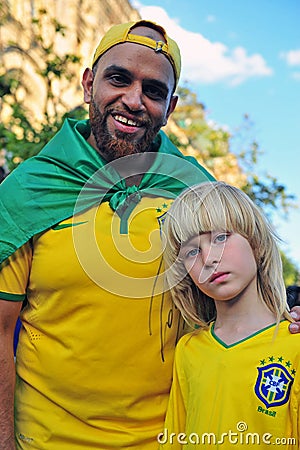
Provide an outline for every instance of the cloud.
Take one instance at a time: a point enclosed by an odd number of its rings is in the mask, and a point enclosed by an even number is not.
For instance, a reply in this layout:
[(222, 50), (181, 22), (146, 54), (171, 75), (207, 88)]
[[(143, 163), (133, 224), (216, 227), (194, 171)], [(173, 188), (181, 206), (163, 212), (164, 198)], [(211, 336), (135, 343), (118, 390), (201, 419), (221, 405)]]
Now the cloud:
[(298, 50), (291, 50), (287, 52), (281, 52), (280, 57), (286, 61), (289, 66), (296, 66), (300, 65), (300, 49), (296, 49)]
[(260, 54), (247, 55), (247, 50), (242, 47), (238, 47), (230, 49), (221, 42), (212, 42), (199, 33), (190, 32), (179, 25), (179, 19), (175, 18), (170, 18), (163, 8), (154, 6), (143, 6), (138, 2), (134, 2), (134, 5), (138, 10), (142, 18), (157, 21), (167, 29), (169, 35), (175, 39), (181, 50), (183, 70), (182, 71), (181, 80), (209, 84), (224, 82), (231, 85), (236, 85), (246, 81), (247, 79), (255, 77), (270, 76), (273, 72), (264, 59)]

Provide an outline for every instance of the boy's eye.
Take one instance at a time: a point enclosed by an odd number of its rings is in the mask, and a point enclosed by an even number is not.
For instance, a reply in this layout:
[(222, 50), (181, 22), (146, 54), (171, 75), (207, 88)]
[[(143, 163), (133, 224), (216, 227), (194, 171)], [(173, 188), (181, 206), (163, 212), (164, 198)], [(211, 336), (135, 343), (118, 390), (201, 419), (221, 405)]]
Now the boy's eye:
[(186, 258), (193, 257), (197, 256), (201, 251), (199, 248), (195, 248), (190, 250), (186, 253)]
[(226, 242), (229, 236), (229, 233), (221, 233), (216, 236), (215, 235), (214, 242), (217, 243), (222, 243)]

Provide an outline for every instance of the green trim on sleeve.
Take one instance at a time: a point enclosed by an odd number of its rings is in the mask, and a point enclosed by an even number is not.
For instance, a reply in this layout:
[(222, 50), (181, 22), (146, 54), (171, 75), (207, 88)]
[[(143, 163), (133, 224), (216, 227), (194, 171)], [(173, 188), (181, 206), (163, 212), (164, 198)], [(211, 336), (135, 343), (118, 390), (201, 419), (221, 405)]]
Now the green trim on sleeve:
[(5, 300), (18, 302), (22, 302), (25, 300), (26, 296), (26, 294), (15, 294), (3, 292), (0, 291), (0, 299)]

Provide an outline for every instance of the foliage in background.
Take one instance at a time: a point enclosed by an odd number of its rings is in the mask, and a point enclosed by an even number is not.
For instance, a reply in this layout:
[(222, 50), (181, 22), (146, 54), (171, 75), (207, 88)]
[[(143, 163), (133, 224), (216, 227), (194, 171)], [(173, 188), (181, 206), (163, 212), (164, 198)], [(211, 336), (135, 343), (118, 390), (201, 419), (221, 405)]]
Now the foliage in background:
[[(216, 124), (208, 123), (205, 117), (205, 108), (202, 103), (198, 101), (197, 96), (186, 87), (179, 87), (178, 91), (180, 102), (171, 117), (170, 125), (167, 129), (170, 139), (185, 153), (192, 154), (213, 173), (217, 179), (221, 179), (242, 189), (258, 206), (262, 208), (271, 221), (275, 214), (283, 215), (287, 218), (289, 209), (295, 206), (294, 202), (295, 198), (293, 194), (288, 193), (285, 186), (275, 177), (267, 173), (259, 173), (258, 168), (259, 157), (262, 152), (254, 136), (254, 126), (248, 115), (244, 116), (242, 124), (236, 132), (232, 134)], [(286, 285), (294, 284), (299, 277), (299, 272), (295, 264), (282, 252), (282, 259), (284, 267), (284, 274)]]
[(281, 251), (281, 255), (283, 266), (283, 274), (286, 286), (288, 286), (297, 285), (299, 281), (299, 272), (297, 268), (289, 258), (282, 252)]
[[(198, 100), (196, 94), (192, 92), (186, 87), (177, 89), (180, 97), (179, 105), (172, 115), (172, 119), (177, 125), (177, 136), (174, 140), (174, 133), (168, 133), (172, 140), (184, 152), (191, 152), (218, 178), (236, 184), (270, 215), (275, 211), (282, 211), (286, 213), (293, 204), (294, 196), (286, 191), (286, 187), (276, 178), (267, 173), (258, 173), (258, 165), (259, 157), (262, 152), (253, 134), (254, 126), (248, 115), (244, 116), (242, 124), (234, 134), (230, 134), (228, 130), (224, 129), (216, 124), (208, 123), (205, 116), (205, 108)], [(178, 139), (181, 133), (183, 140)], [(236, 178), (232, 182), (232, 175)], [(218, 166), (222, 167), (222, 172)]]
[[(18, 67), (5, 71), (4, 64), (0, 65), (0, 116), (4, 114), (9, 118), (2, 119), (0, 125), (0, 145), (6, 150), (8, 167), (11, 170), (23, 160), (37, 154), (59, 129), (65, 117), (85, 118), (87, 113), (84, 107), (80, 106), (68, 112), (68, 105), (63, 104), (61, 97), (54, 94), (54, 83), (64, 80), (71, 84), (74, 75), (79, 70), (80, 58), (73, 54), (66, 54), (61, 57), (54, 52), (55, 40), (58, 35), (65, 36), (66, 29), (55, 19), (49, 19), (46, 10), (40, 9), (36, 18), (32, 19), (32, 39), (31, 46), (36, 52), (27, 52), (19, 43), (11, 42), (4, 50), (6, 54), (13, 53), (19, 53), (24, 60), (29, 60), (39, 78), (44, 85), (46, 94), (42, 112), (43, 119), (38, 123), (32, 118), (32, 113), (25, 106), (20, 93), (25, 92), (32, 88), (27, 79), (25, 69)], [(42, 69), (34, 58), (34, 54), (38, 54), (43, 63)], [(13, 20), (7, 11), (6, 20)], [(47, 22), (47, 33), (42, 29), (46, 27)], [(5, 17), (1, 17), (3, 23)]]
[(258, 172), (258, 168), (259, 156), (264, 154), (255, 138), (255, 131), (254, 124), (248, 115), (245, 114), (241, 125), (231, 138), (231, 150), (237, 155), (241, 168), (247, 175), (247, 183), (243, 186), (243, 190), (261, 207), (269, 214), (272, 215), (272, 211), (282, 214), (287, 215), (290, 208), (294, 206), (295, 196), (287, 192), (285, 187), (278, 179), (267, 172), (262, 173)]

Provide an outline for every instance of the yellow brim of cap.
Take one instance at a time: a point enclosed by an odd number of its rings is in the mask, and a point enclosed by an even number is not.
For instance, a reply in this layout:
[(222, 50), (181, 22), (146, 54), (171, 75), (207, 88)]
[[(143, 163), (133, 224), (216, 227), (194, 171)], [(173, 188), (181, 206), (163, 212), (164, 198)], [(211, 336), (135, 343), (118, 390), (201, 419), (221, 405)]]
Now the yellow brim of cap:
[[(154, 51), (163, 53), (169, 60), (173, 68), (175, 77), (176, 85), (177, 85), (179, 79), (181, 68), (181, 60), (180, 51), (175, 41), (168, 37), (164, 29), (159, 25), (153, 22), (141, 20), (142, 21), (132, 22), (116, 25), (109, 29), (107, 33), (105, 34), (97, 47), (93, 57), (92, 66), (96, 63), (100, 56), (101, 56), (107, 51), (114, 46), (122, 43), (129, 42), (146, 46), (153, 49)], [(143, 25), (147, 27), (147, 24), (158, 31), (163, 35), (166, 42), (161, 41), (157, 41), (145, 36), (136, 35), (130, 32), (134, 27)]]

